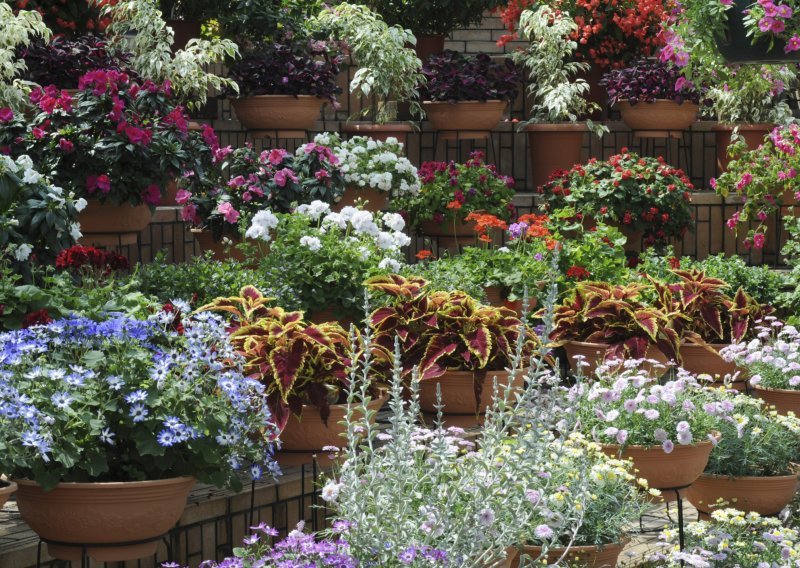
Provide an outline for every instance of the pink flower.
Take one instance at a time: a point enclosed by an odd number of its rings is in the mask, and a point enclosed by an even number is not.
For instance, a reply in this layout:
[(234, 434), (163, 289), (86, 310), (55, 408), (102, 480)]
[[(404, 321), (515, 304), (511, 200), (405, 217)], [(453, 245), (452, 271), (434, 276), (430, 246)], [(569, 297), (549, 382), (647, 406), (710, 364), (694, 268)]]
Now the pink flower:
[(244, 186), (246, 182), (245, 178), (241, 175), (235, 177), (228, 181), (227, 185), (231, 188), (238, 188)]
[(733, 0), (720, 0), (720, 3), (726, 6), (731, 6), (733, 2)]
[(155, 206), (160, 204), (162, 199), (161, 189), (156, 183), (151, 184), (141, 192), (141, 196), (144, 202), (149, 205)]
[(242, 195), (242, 197), (243, 201), (248, 202), (250, 202), (252, 199), (252, 195), (249, 191), (245, 191)]
[(274, 166), (280, 165), (288, 154), (288, 152), (284, 149), (274, 149), (269, 151), (267, 158), (268, 162)]
[(152, 131), (151, 131), (128, 124), (124, 126), (125, 133), (131, 143), (143, 146), (147, 146), (152, 140)]
[(188, 132), (188, 122), (183, 112), (183, 108), (179, 106), (175, 108), (168, 114), (164, 118), (164, 124), (175, 126), (178, 130), (184, 134)]
[(215, 149), (219, 148), (219, 143), (218, 138), (214, 130), (211, 126), (207, 124), (203, 124), (201, 134), (203, 138), (206, 143), (210, 148)]
[(237, 224), (240, 214), (229, 202), (225, 202), (218, 205), (217, 212), (223, 214), (225, 221), (231, 224)]
[(35, 127), (32, 130), (33, 137), (37, 139), (42, 139), (46, 134), (45, 130), (39, 127)]
[(112, 98), (112, 110), (109, 112), (108, 117), (111, 120), (115, 122), (119, 122), (122, 118), (124, 107), (124, 102), (115, 94)]
[(759, 20), (758, 24), (759, 28), (762, 32), (766, 33), (770, 31), (776, 19), (767, 16)]
[(330, 175), (328, 171), (323, 169), (321, 169), (314, 173), (316, 179), (319, 181), (325, 180), (326, 179), (330, 179)]
[(88, 193), (95, 193), (99, 189), (103, 193), (108, 193), (110, 190), (110, 181), (107, 175), (104, 174), (100, 175), (89, 175), (86, 179), (86, 185)]
[(727, 220), (726, 225), (727, 225), (729, 229), (733, 230), (739, 222), (740, 217), (740, 213), (737, 211), (733, 213), (733, 215)]
[(14, 112), (9, 107), (0, 108), (0, 122), (6, 123), (11, 121), (14, 117)]
[(757, 218), (761, 221), (765, 221), (767, 218), (767, 213), (764, 211), (762, 210), (757, 213)]
[(74, 144), (70, 141), (64, 138), (61, 138), (58, 143), (58, 146), (61, 151), (68, 154), (74, 152)]
[(197, 209), (194, 204), (188, 203), (181, 211), (181, 216), (184, 221), (189, 222), (196, 225), (199, 224), (199, 218), (197, 215)]
[(785, 4), (780, 5), (776, 6), (776, 16), (786, 19), (793, 17), (793, 9), (789, 5)]
[(709, 185), (711, 188), (716, 190), (717, 186), (717, 182), (715, 178), (711, 178), (709, 181)]
[(288, 180), (298, 183), (298, 179), (292, 170), (288, 168), (283, 168), (275, 173), (274, 178), (275, 183), (280, 187), (285, 187)]
[(752, 182), (752, 176), (749, 172), (744, 174), (743, 173), (742, 177), (738, 183), (737, 181), (736, 188), (738, 190), (740, 190), (744, 188)]
[(778, 34), (785, 30), (785, 22), (780, 19), (775, 19), (770, 27), (770, 31), (773, 33)]
[(787, 43), (784, 49), (785, 53), (788, 53), (800, 50), (800, 35), (794, 35)]
[(224, 148), (217, 148), (212, 151), (214, 152), (213, 159), (213, 163), (218, 163), (224, 160), (227, 156), (234, 151), (230, 145)]
[(188, 203), (192, 196), (192, 193), (184, 189), (180, 189), (176, 194), (175, 200), (177, 204), (182, 205)]
[(764, 233), (755, 233), (753, 237), (753, 245), (754, 247), (759, 249), (763, 248), (763, 247), (765, 243), (765, 237)]

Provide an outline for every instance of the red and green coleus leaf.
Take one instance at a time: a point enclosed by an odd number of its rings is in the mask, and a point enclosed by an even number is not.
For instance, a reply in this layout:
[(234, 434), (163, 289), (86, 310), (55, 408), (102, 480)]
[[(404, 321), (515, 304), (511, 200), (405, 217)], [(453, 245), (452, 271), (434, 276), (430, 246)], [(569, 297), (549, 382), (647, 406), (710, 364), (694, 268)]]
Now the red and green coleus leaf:
[(442, 359), (451, 355), (458, 349), (458, 342), (453, 338), (447, 335), (438, 335), (429, 342), (420, 362), (420, 379), (434, 378), (444, 373), (443, 368), (439, 363)]
[(488, 363), (492, 350), (493, 345), (492, 336), (489, 329), (484, 326), (480, 326), (471, 332), (460, 335), (469, 352), (473, 354), (477, 359), (477, 364), (474, 365), (474, 368), (484, 368)]
[(308, 354), (303, 343), (299, 341), (295, 341), (283, 349), (274, 349), (269, 355), (269, 359), (272, 370), (273, 379), (283, 400), (288, 400), (288, 396), (291, 394), (296, 380), (308, 356)]

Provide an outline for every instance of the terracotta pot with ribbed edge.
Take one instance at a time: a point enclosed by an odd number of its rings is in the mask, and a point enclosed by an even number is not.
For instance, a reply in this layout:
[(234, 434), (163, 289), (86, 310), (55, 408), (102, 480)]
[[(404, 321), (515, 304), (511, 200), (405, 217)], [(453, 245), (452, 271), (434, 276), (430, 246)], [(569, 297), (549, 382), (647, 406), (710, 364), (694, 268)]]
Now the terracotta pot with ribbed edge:
[(682, 342), (679, 347), (679, 351), (682, 361), (682, 367), (688, 371), (696, 375), (701, 374), (708, 374), (715, 378), (724, 379), (726, 375), (734, 375), (738, 369), (734, 362), (727, 362), (719, 355), (719, 351), (724, 348), (729, 346), (729, 344), (711, 344), (704, 346), (690, 343)]
[[(605, 545), (601, 547), (592, 545), (586, 546), (571, 546), (563, 561), (571, 567), (588, 568), (613, 568), (617, 566), (619, 556), (629, 541), (626, 537), (618, 543)], [(520, 561), (520, 549), (512, 548), (507, 550), (507, 557), (502, 568), (518, 568)], [(562, 547), (553, 547), (548, 550), (544, 557), (549, 565), (554, 564), (563, 556), (566, 549)], [(534, 561), (542, 555), (542, 547), (536, 546), (523, 546), (521, 552)]]
[(151, 222), (153, 213), (149, 206), (145, 204), (134, 206), (127, 204), (116, 205), (110, 202), (101, 203), (94, 199), (88, 199), (86, 208), (78, 214), (78, 218), (83, 236), (80, 240), (80, 244), (112, 247), (122, 245), (136, 244), (139, 235)]
[[(717, 173), (718, 175), (725, 171), (730, 160), (727, 154), (727, 150), (734, 127), (729, 125), (717, 124), (712, 127), (712, 130), (715, 134)], [(747, 148), (751, 150), (756, 148), (762, 143), (764, 138), (775, 126), (774, 124), (737, 124), (739, 134), (744, 138)]]
[(324, 100), (318, 97), (309, 95), (259, 95), (231, 100), (238, 121), (248, 130), (257, 131), (310, 130), (319, 118)]
[[(575, 373), (577, 370), (576, 357), (583, 356), (584, 362), (589, 365), (582, 367), (582, 371), (585, 376), (594, 377), (597, 368), (604, 359), (608, 346), (604, 344), (573, 341), (569, 341), (563, 345), (567, 355), (567, 359), (570, 366)], [(645, 359), (651, 359), (664, 366), (659, 372), (665, 372), (668, 365), (668, 361), (665, 355), (656, 346), (651, 345), (648, 349), (645, 355)], [(650, 373), (654, 371), (655, 365), (646, 363), (641, 366), (646, 372)]]
[(622, 121), (633, 131), (682, 131), (687, 129), (695, 122), (699, 109), (699, 105), (687, 101), (680, 104), (672, 100), (660, 99), (651, 103), (641, 102), (633, 105), (626, 101), (621, 102), (616, 105), (621, 114)]
[(763, 400), (767, 403), (775, 407), (778, 412), (785, 415), (792, 412), (800, 418), (800, 391), (796, 390), (780, 389), (771, 389), (762, 387), (758, 385), (751, 385), (752, 390), (757, 397)]
[[(330, 406), (330, 414), (327, 421), (327, 425), (323, 422), (318, 409), (312, 406), (303, 406), (299, 420), (294, 414), (290, 414), (287, 422), (279, 437), (281, 445), (280, 452), (311, 452), (318, 451), (327, 446), (343, 447), (346, 440), (343, 436), (346, 432), (346, 427), (339, 423), (344, 420), (347, 409), (347, 404), (336, 404)], [(377, 412), (388, 401), (388, 395), (384, 395), (371, 401), (367, 406), (369, 410)], [(360, 419), (360, 414), (356, 412), (356, 420)], [(376, 417), (372, 417), (373, 424)]]
[(439, 34), (416, 34), (416, 43), (414, 47), (418, 58), (424, 63), (426, 62), (429, 56), (442, 53), (444, 50), (445, 35)]
[(708, 514), (715, 509), (715, 505), (720, 499), (728, 503), (726, 507), (732, 507), (745, 512), (756, 512), (762, 515), (775, 515), (791, 502), (797, 489), (798, 474), (782, 476), (763, 477), (751, 476), (734, 477), (704, 473), (686, 490), (686, 497), (696, 509), (702, 513)]
[[(649, 447), (633, 445), (626, 446), (620, 455), (620, 445), (605, 444), (601, 445), (602, 450), (608, 455), (616, 458), (632, 460), (637, 471), (636, 476), (647, 479), (649, 487), (662, 490), (685, 488), (692, 484), (703, 472), (706, 467), (713, 445), (710, 440), (705, 439), (693, 445), (682, 445), (675, 441), (673, 451), (669, 454), (664, 451), (661, 445), (656, 445)], [(663, 497), (669, 498), (670, 494)]]
[(89, 483), (60, 483), (54, 490), (46, 492), (33, 480), (18, 479), (17, 502), (20, 514), (29, 527), (43, 539), (67, 544), (48, 544), (48, 554), (57, 559), (75, 561), (81, 559), (83, 544), (109, 544), (131, 542), (153, 539), (152, 542), (117, 546), (88, 547), (87, 555), (97, 561), (114, 562), (136, 559), (154, 555), (161, 537), (174, 527), (184, 511), (188, 494), (196, 482), (195, 478), (187, 476), (161, 480), (133, 482)]
[(508, 105), (507, 101), (497, 100), (489, 100), (487, 101), (460, 101), (455, 103), (434, 101), (424, 101), (422, 105), (432, 128), (436, 131), (458, 131), (462, 132), (475, 131), (483, 132), (493, 130), (501, 120)]
[(347, 122), (341, 126), (340, 131), (345, 134), (348, 138), (354, 136), (367, 136), (374, 140), (385, 141), (391, 137), (395, 138), (407, 148), (408, 134), (414, 131), (410, 124), (399, 122), (392, 122), (383, 124), (379, 124), (366, 122)]
[(374, 213), (382, 211), (387, 208), (389, 200), (390, 192), (384, 191), (369, 187), (362, 188), (357, 186), (348, 185), (339, 201), (331, 206), (331, 210), (335, 212), (340, 212), (345, 206), (354, 206), (358, 200), (367, 201), (363, 205), (363, 209)]
[(561, 124), (531, 124), (526, 126), (531, 163), (531, 177), (529, 182), (533, 190), (546, 183), (552, 172), (559, 169), (568, 170), (578, 163), (582, 163), (582, 152), (585, 136), (589, 132), (585, 123), (565, 123)]
[(1, 510), (9, 498), (17, 489), (17, 484), (13, 482), (7, 481), (0, 479), (0, 508)]
[[(493, 384), (495, 376), (501, 396), (508, 384), (509, 372), (504, 370), (498, 371), (486, 371), (479, 402), (476, 406), (476, 400), (474, 387), (476, 378), (472, 371), (448, 371), (439, 378), (419, 380), (419, 397), (421, 411), (428, 413), (436, 413), (436, 399), (437, 384), (441, 387), (441, 401), (444, 406), (443, 411), (444, 415), (459, 415), (473, 418), (479, 415), (485, 414), (487, 407), (492, 404)], [(511, 386), (515, 390), (523, 388), (527, 369), (521, 369), (516, 372)]]

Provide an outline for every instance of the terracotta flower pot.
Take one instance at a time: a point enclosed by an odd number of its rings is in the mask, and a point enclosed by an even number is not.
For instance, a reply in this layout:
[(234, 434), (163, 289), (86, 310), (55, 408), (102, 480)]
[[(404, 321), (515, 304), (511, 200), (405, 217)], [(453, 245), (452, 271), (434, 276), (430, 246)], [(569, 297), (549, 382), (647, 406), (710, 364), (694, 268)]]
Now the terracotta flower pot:
[(117, 205), (109, 202), (103, 203), (93, 199), (88, 199), (86, 208), (78, 214), (78, 218), (83, 236), (80, 240), (80, 244), (112, 247), (120, 245), (129, 245), (137, 242), (139, 232), (143, 231), (150, 223), (153, 215), (150, 207), (144, 204), (133, 206), (126, 204)]
[(552, 172), (561, 169), (568, 170), (576, 164), (581, 162), (584, 139), (589, 131), (584, 123), (566, 123), (562, 124), (532, 124), (525, 127), (527, 133), (531, 164), (531, 175), (529, 182), (532, 188), (537, 188), (546, 183)]
[(362, 324), (353, 319), (346, 313), (343, 315), (336, 315), (343, 310), (330, 307), (323, 310), (311, 311), (305, 312), (305, 319), (310, 322), (316, 324), (329, 323), (331, 322), (338, 323), (346, 330), (354, 323), (357, 327)]
[[(649, 447), (632, 445), (626, 447), (620, 455), (620, 446), (608, 444), (601, 445), (604, 452), (613, 457), (632, 460), (637, 471), (636, 476), (645, 478), (648, 482), (649, 487), (659, 489), (676, 489), (688, 487), (702, 474), (707, 464), (713, 446), (710, 440), (704, 440), (692, 445), (682, 445), (675, 443), (673, 452), (666, 454), (660, 445)], [(669, 498), (670, 494), (663, 497)]]
[[(316, 407), (310, 406), (303, 406), (300, 419), (291, 413), (285, 427), (279, 437), (281, 444), (281, 452), (316, 452), (327, 446), (343, 447), (345, 441), (346, 427), (338, 422), (344, 420), (347, 408), (346, 404), (331, 405), (327, 425), (323, 422)], [(384, 395), (371, 401), (368, 405), (368, 409), (376, 412), (388, 401), (388, 395)]]
[(191, 232), (200, 246), (202, 252), (212, 251), (212, 258), (221, 261), (232, 259), (242, 262), (245, 260), (245, 254), (236, 246), (242, 242), (239, 238), (229, 237), (233, 244), (227, 245), (221, 241), (215, 241), (211, 230), (199, 229), (191, 229)]
[(394, 122), (383, 124), (379, 124), (364, 122), (347, 122), (341, 126), (340, 131), (344, 133), (347, 137), (354, 136), (367, 136), (375, 140), (385, 141), (390, 137), (394, 137), (407, 148), (408, 134), (413, 132), (413, 128), (408, 124), (399, 122)]
[(256, 131), (309, 130), (313, 127), (316, 120), (320, 118), (320, 113), (324, 100), (318, 97), (309, 95), (259, 95), (232, 100), (232, 105), (239, 121), (247, 130)]
[(764, 477), (749, 476), (735, 477), (703, 473), (686, 491), (686, 497), (698, 511), (708, 514), (714, 510), (716, 502), (720, 499), (727, 502), (729, 506), (745, 512), (756, 512), (762, 515), (775, 515), (791, 502), (797, 489), (798, 474), (784, 476)]
[(621, 114), (622, 119), (633, 131), (682, 131), (687, 129), (695, 122), (699, 109), (697, 104), (686, 102), (679, 104), (672, 100), (663, 99), (650, 103), (642, 102), (632, 105), (628, 102), (620, 102), (617, 106)]
[(9, 498), (17, 489), (17, 484), (13, 482), (7, 481), (0, 479), (0, 508), (1, 510)]
[(800, 417), (800, 391), (796, 390), (780, 389), (771, 389), (762, 387), (758, 385), (751, 385), (752, 389), (756, 396), (776, 408), (779, 413), (784, 415), (793, 412), (796, 416)]
[(21, 517), (42, 539), (74, 544), (48, 544), (48, 553), (54, 558), (73, 561), (82, 559), (82, 544), (124, 543), (153, 539), (152, 542), (119, 546), (87, 547), (88, 556), (98, 561), (113, 562), (137, 559), (155, 554), (160, 537), (168, 532), (182, 515), (189, 492), (195, 484), (195, 478), (187, 476), (153, 481), (105, 483), (60, 483), (53, 491), (45, 492), (34, 480), (16, 480), (18, 485), (17, 501)]
[(424, 64), (430, 55), (439, 54), (444, 51), (445, 36), (440, 34), (418, 34), (416, 37), (416, 45), (414, 46), (417, 56)]
[[(717, 171), (718, 175), (725, 171), (730, 160), (727, 154), (727, 148), (729, 145), (734, 126), (718, 124), (712, 127), (712, 130), (715, 134)], [(762, 143), (764, 138), (775, 126), (774, 124), (739, 124), (738, 127), (739, 134), (744, 138), (748, 149), (752, 150), (756, 148)]]
[(331, 210), (337, 212), (341, 211), (345, 206), (354, 206), (359, 199), (367, 202), (363, 206), (364, 210), (372, 212), (379, 212), (386, 209), (389, 201), (390, 192), (367, 187), (361, 188), (356, 186), (348, 185), (345, 190), (340, 201), (331, 206)]
[(508, 105), (506, 101), (498, 100), (491, 100), (487, 101), (461, 101), (454, 103), (449, 102), (425, 101), (422, 104), (432, 128), (436, 131), (483, 132), (493, 130), (501, 120)]
[(682, 367), (693, 374), (707, 374), (723, 380), (726, 375), (733, 375), (737, 370), (735, 362), (727, 362), (719, 355), (719, 351), (730, 344), (709, 344), (708, 347), (690, 343), (682, 342), (678, 350), (682, 360)]
[[(512, 301), (508, 299), (508, 295), (502, 286), (492, 286), (484, 288), (488, 304), (495, 307), (505, 307), (515, 312), (518, 316), (522, 316), (523, 304), (523, 300), (519, 299)], [(537, 304), (537, 297), (529, 297), (528, 311), (534, 310)]]
[[(623, 538), (619, 543), (609, 544), (602, 547), (594, 546), (572, 546), (562, 562), (572, 567), (589, 568), (613, 568), (617, 566), (619, 557), (629, 540)], [(564, 554), (565, 548), (559, 547), (549, 548), (544, 556), (548, 565), (555, 564)], [(517, 548), (508, 550), (504, 568), (518, 568), (520, 561), (520, 552)], [(522, 553), (527, 555), (531, 559), (535, 561), (542, 553), (542, 547), (536, 546), (522, 546)]]
[(448, 220), (438, 223), (432, 219), (421, 222), (420, 227), (424, 235), (435, 238), (450, 237), (465, 238), (465, 244), (476, 237), (475, 228), (475, 224), (473, 221), (467, 222), (462, 219)]
[[(501, 371), (487, 371), (484, 380), (479, 401), (476, 405), (475, 388), (475, 377), (472, 371), (448, 371), (442, 376), (438, 378), (421, 380), (419, 384), (419, 397), (421, 410), (426, 413), (436, 413), (436, 396), (437, 384), (441, 389), (441, 401), (444, 406), (443, 413), (450, 416), (462, 416), (474, 418), (485, 413), (487, 408), (492, 403), (493, 381), (496, 376), (500, 396), (508, 384), (508, 371)], [(528, 369), (522, 369), (517, 371), (512, 384), (514, 390), (523, 389)]]
[[(584, 376), (594, 377), (598, 366), (604, 359), (608, 346), (604, 344), (574, 341), (570, 341), (562, 345), (567, 353), (567, 359), (570, 366), (575, 373), (577, 370), (576, 357), (580, 356), (584, 357), (583, 361), (589, 365), (582, 367)], [(662, 374), (666, 369), (669, 363), (666, 357), (656, 346), (651, 345), (645, 354), (645, 358), (654, 360), (663, 365)], [(656, 371), (655, 366), (649, 363), (645, 363), (641, 367), (649, 373)]]

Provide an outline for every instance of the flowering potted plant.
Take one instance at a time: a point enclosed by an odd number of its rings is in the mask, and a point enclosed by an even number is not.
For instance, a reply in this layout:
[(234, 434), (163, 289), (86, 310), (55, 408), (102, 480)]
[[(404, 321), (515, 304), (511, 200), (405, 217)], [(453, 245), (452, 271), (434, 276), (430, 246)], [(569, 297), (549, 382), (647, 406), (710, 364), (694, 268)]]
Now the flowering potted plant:
[(15, 0), (8, 3), (15, 13), (26, 11), (39, 13), (47, 27), (56, 34), (70, 38), (77, 35), (96, 34), (102, 34), (110, 22), (110, 19), (101, 15), (102, 6), (109, 1), (89, 2), (82, 0), (66, 0), (55, 5), (45, 0)]
[(794, 416), (783, 416), (768, 408), (762, 401), (741, 395), (730, 397), (734, 405), (729, 419), (720, 420), (716, 428), (721, 434), (721, 439), (712, 451), (705, 471), (686, 492), (687, 499), (700, 511), (707, 515), (717, 506), (718, 502), (735, 503), (738, 509), (763, 515), (776, 515), (793, 500), (797, 487), (798, 475), (794, 462), (800, 447), (800, 420)]
[(454, 237), (457, 241), (459, 237), (470, 237), (474, 235), (471, 224), (465, 221), (470, 212), (490, 214), (504, 221), (511, 219), (515, 211), (512, 201), (514, 194), (514, 178), (501, 175), (495, 166), (484, 162), (483, 152), (472, 152), (470, 159), (463, 164), (439, 162), (425, 162), (420, 166), (418, 174), (422, 184), (419, 193), (403, 195), (392, 201), (392, 208), (410, 219), (410, 227), (421, 229), (424, 234), (434, 237)]
[(665, 62), (658, 59), (642, 59), (632, 62), (628, 67), (609, 70), (599, 83), (607, 89), (610, 104), (618, 108), (625, 123), (634, 131), (681, 131), (689, 128), (696, 118), (699, 108), (700, 93), (694, 87), (680, 72), (679, 68), (670, 62)]
[[(416, 369), (420, 379), (420, 405), (424, 412), (436, 413), (437, 390), (441, 389), (441, 401), (448, 416), (460, 415), (472, 420), (484, 413), (491, 400), (491, 380), (497, 375), (498, 384), (519, 389), (522, 385), (523, 371), (518, 367), (527, 361), (535, 348), (534, 334), (507, 308), (482, 305), (462, 292), (429, 291), (425, 280), (418, 278), (405, 278), (395, 273), (366, 280), (366, 286), (371, 292), (388, 295), (388, 304), (375, 310), (370, 317), (373, 342), (379, 348), (376, 358), (376, 369), (392, 368), (395, 338), (399, 338), (403, 376), (409, 377)], [(518, 343), (523, 346), (521, 359), (514, 358)]]
[(792, 124), (773, 129), (758, 148), (748, 151), (746, 145), (741, 139), (729, 150), (732, 160), (728, 163), (726, 171), (717, 178), (711, 180), (711, 184), (718, 194), (724, 197), (735, 194), (743, 199), (742, 209), (735, 211), (727, 223), (731, 229), (736, 229), (740, 223), (759, 221), (756, 229), (750, 229), (744, 245), (762, 249), (766, 240), (766, 228), (764, 223), (769, 214), (779, 209), (784, 205), (800, 205), (800, 126)]
[(641, 297), (650, 287), (639, 284), (616, 285), (600, 282), (585, 282), (579, 284), (554, 312), (554, 326), (549, 338), (554, 342), (565, 347), (569, 363), (575, 367), (584, 367), (588, 373), (594, 373), (599, 362), (626, 359), (652, 359), (663, 365), (670, 360), (679, 361), (678, 334), (671, 326), (667, 313), (646, 305)]
[(658, 489), (683, 489), (695, 481), (705, 469), (711, 451), (719, 438), (719, 432), (715, 430), (718, 419), (730, 412), (733, 405), (720, 390), (705, 389), (694, 377), (680, 370), (676, 379), (661, 384), (634, 364), (614, 370), (598, 369), (598, 381), (590, 383), (580, 382), (572, 388), (570, 398), (582, 431), (593, 436), (610, 455), (632, 459), (639, 475), (647, 480), (650, 487)]
[(675, 283), (661, 283), (651, 278), (656, 294), (654, 306), (671, 316), (671, 326), (681, 339), (680, 360), (684, 368), (696, 374), (705, 373), (720, 379), (729, 376), (735, 379), (736, 365), (724, 361), (719, 353), (726, 345), (746, 341), (755, 336), (757, 323), (774, 311), (772, 307), (757, 302), (740, 287), (732, 297), (724, 291), (729, 287), (723, 280), (708, 277), (704, 271), (697, 269), (672, 271), (680, 279)]
[(420, 94), (427, 117), (435, 131), (447, 131), (442, 138), (455, 138), (468, 134), (452, 131), (473, 131), (484, 133), (494, 129), (508, 106), (515, 100), (520, 84), (520, 75), (511, 58), (496, 63), (486, 52), (467, 56), (449, 49), (438, 55), (431, 56), (423, 65), (422, 72), (427, 81), (421, 88)]
[(345, 191), (332, 209), (339, 212), (343, 207), (355, 205), (358, 200), (365, 200), (364, 209), (372, 211), (380, 211), (386, 209), (389, 199), (418, 193), (420, 189), (420, 181), (417, 175), (417, 169), (403, 154), (404, 145), (395, 138), (389, 137), (384, 140), (371, 138), (364, 136), (354, 136), (343, 142), (336, 134), (325, 133), (315, 136), (314, 143), (329, 147), (336, 156), (341, 174), (345, 184)]
[(731, 361), (744, 370), (756, 395), (785, 414), (791, 411), (800, 416), (800, 334), (794, 326), (786, 326), (769, 315), (763, 325), (756, 329), (756, 337), (745, 343), (733, 344), (720, 352), (726, 361)]
[(51, 37), (50, 29), (45, 25), (40, 14), (36, 11), (20, 10), (13, 10), (9, 4), (4, 2), (0, 6), (0, 26), (8, 34), (0, 51), (0, 59), (6, 62), (0, 70), (0, 109), (10, 108), (16, 110), (21, 110), (27, 107), (30, 85), (22, 79), (26, 68), (24, 60), (18, 58), (18, 50), (24, 49), (37, 39), (45, 41)]
[(347, 206), (340, 212), (331, 212), (328, 204), (318, 200), (300, 206), (291, 213), (274, 215), (266, 210), (255, 215), (246, 233), (247, 237), (271, 243), (270, 253), (259, 260), (259, 270), (277, 281), (286, 281), (290, 283), (295, 300), (312, 322), (334, 321), (338, 318), (360, 320), (363, 316), (364, 290), (361, 283), (374, 273), (399, 270), (402, 265), (401, 249), (409, 244), (410, 239), (403, 231), (405, 223), (401, 215), (389, 213), (381, 215)]
[[(158, 538), (170, 529), (182, 514), (188, 492), (198, 480), (238, 490), (243, 484), (236, 470), (248, 468), (253, 476), (276, 471), (270, 452), (275, 428), (263, 398), (263, 386), (242, 374), (243, 363), (231, 346), (222, 319), (207, 314), (184, 319), (173, 308), (143, 322), (119, 315), (98, 323), (78, 316), (2, 335), (3, 360), (0, 384), (0, 468), (9, 473), (19, 485), (17, 500), (22, 517), (48, 544), (50, 556), (75, 561), (85, 554), (99, 561), (119, 561), (154, 555)], [(83, 543), (128, 543), (121, 546), (85, 547)]]

